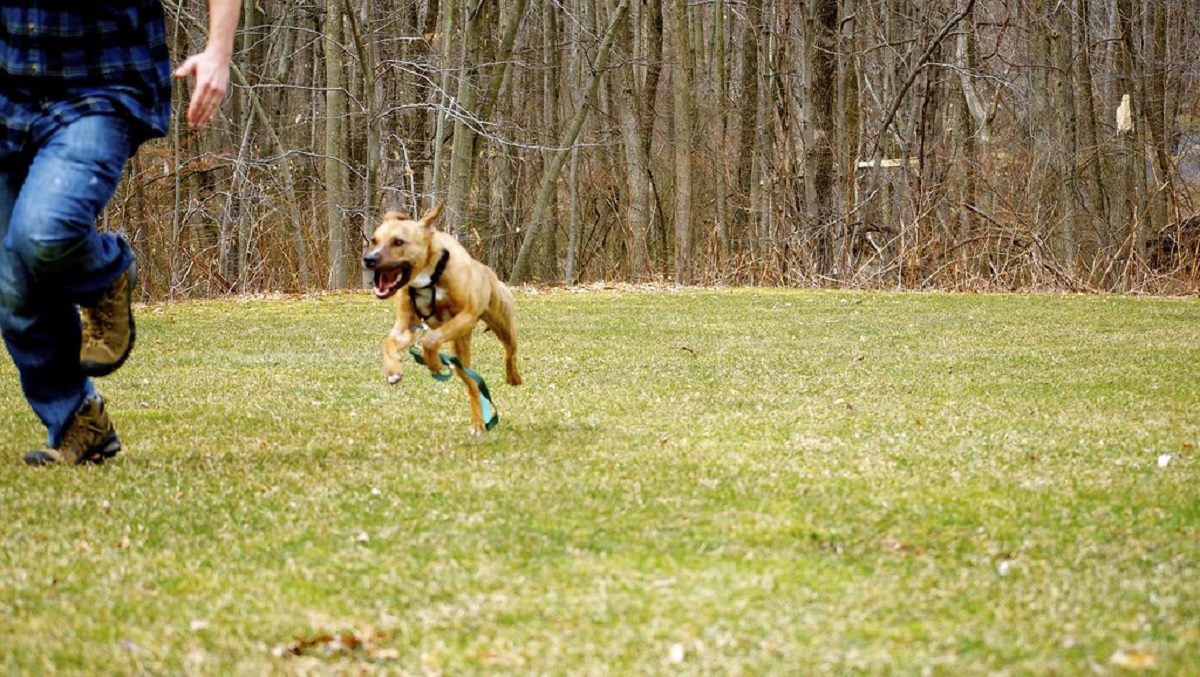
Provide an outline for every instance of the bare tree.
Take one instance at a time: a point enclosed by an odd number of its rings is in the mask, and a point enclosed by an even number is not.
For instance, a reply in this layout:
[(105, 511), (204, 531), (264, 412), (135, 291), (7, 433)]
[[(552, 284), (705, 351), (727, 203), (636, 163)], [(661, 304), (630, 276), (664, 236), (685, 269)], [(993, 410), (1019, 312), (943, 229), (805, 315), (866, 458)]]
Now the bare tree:
[[(445, 198), (454, 216), (445, 223), (476, 253), (513, 281), (672, 278), (680, 283), (793, 284), (990, 289), (1134, 289), (1188, 294), (1200, 291), (1200, 216), (1197, 207), (1200, 113), (1194, 94), (1200, 86), (1200, 19), (1182, 3), (1151, 0), (1012, 2), (1008, 0), (713, 0), (707, 3), (600, 0), (283, 0), (245, 4), (231, 93), (212, 132), (200, 137), (177, 125), (167, 139), (143, 145), (104, 222), (132, 233), (146, 298), (173, 298), (275, 289), (337, 288), (351, 284), (359, 242), (385, 208), (413, 211)], [(166, 2), (172, 51), (181, 55), (204, 42), (204, 18), (175, 2)]]
[(612, 17), (595, 57), (592, 77), (586, 94), (543, 175), (537, 199), (515, 263), (510, 278), (515, 284), (523, 281), (528, 272), (533, 246), (542, 230), (549, 202), (562, 169), (590, 111), (606, 66), (611, 47), (618, 31), (628, 12), (628, 0), (621, 0)]
[(692, 198), (693, 150), (692, 134), (694, 117), (692, 91), (692, 54), (690, 36), (688, 4), (686, 0), (672, 0), (670, 9), (674, 31), (676, 59), (672, 73), (673, 128), (675, 257), (675, 279), (678, 284), (690, 284), (692, 280), (692, 261), (691, 240), (693, 212)]

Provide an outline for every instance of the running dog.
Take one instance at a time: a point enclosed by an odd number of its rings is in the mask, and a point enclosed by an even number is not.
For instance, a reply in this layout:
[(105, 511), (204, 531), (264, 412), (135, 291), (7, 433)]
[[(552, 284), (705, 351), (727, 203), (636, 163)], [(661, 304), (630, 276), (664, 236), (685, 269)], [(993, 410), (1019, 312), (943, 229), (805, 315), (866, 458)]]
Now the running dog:
[[(442, 212), (443, 203), (439, 203), (417, 221), (398, 212), (388, 212), (374, 232), (363, 260), (364, 267), (374, 273), (374, 294), (381, 300), (395, 296), (396, 322), (383, 344), (384, 375), (389, 383), (398, 383), (402, 377), (402, 362), (406, 352), (416, 342), (418, 329), (428, 326), (420, 346), (426, 366), (435, 374), (442, 372), (443, 364), (438, 354), (442, 343), (450, 343), (463, 367), (470, 367), (470, 343), (473, 330), (480, 319), (496, 336), (505, 349), (506, 382), (514, 387), (523, 383), (517, 365), (517, 338), (513, 295), (488, 266), (472, 258), (454, 236), (434, 228), (433, 223)], [(460, 369), (455, 369), (469, 390), (471, 406), (471, 432), (476, 435), (486, 431), (478, 384)]]

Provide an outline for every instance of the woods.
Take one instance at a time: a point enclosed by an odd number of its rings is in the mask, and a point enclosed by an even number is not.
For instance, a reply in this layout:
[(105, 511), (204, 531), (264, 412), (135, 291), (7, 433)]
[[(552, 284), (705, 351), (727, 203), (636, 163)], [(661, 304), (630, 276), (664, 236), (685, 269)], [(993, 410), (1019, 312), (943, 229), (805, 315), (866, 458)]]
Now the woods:
[[(1200, 12), (1182, 0), (704, 0), (275, 0), (245, 3), (230, 96), (213, 126), (199, 135), (176, 121), (171, 136), (142, 146), (106, 215), (104, 227), (128, 232), (139, 256), (144, 300), (358, 287), (364, 238), (385, 210), (421, 212), (440, 199), (448, 205), (441, 225), (510, 282), (665, 281), (683, 283), (975, 290), (1057, 290), (1177, 293), (1200, 292)], [(203, 44), (203, 4), (165, 1), (176, 58)], [(175, 108), (181, 111), (187, 93), (177, 86)]]

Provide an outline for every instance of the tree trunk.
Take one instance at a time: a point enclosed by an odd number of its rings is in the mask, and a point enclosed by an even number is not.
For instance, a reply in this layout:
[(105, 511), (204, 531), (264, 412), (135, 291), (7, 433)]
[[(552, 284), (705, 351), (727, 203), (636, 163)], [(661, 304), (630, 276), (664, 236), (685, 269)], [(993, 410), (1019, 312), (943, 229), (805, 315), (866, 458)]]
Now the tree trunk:
[(717, 157), (715, 162), (716, 206), (715, 222), (717, 245), (713, 267), (719, 271), (725, 271), (730, 257), (730, 248), (728, 224), (728, 179), (726, 159), (729, 151), (727, 135), (729, 122), (728, 105), (728, 84), (726, 18), (725, 0), (715, 0), (713, 8), (713, 66), (716, 90), (714, 98), (717, 111), (717, 119), (715, 127)]
[(474, 164), (475, 133), (474, 127), (481, 123), (476, 117), (478, 66), (481, 60), (481, 38), (487, 19), (488, 2), (480, 2), (474, 11), (468, 10), (463, 29), (464, 40), (455, 106), (455, 118), (446, 203), (448, 208), (442, 220), (441, 228), (457, 234), (468, 221), (469, 205)]
[(458, 0), (431, 0), (431, 11), (434, 6), (440, 14), (442, 23), (440, 27), (442, 42), (440, 55), (440, 86), (437, 97), (439, 105), (434, 128), (432, 170), (430, 181), (430, 192), (435, 195), (444, 191), (443, 163), (442, 155), (446, 138), (445, 127), (451, 116), (450, 81), (452, 75), (455, 71), (453, 55), (455, 24), (455, 15), (458, 10)]
[(1069, 80), (1075, 59), (1070, 38), (1071, 16), (1065, 7), (1060, 2), (1054, 9), (1050, 18), (1051, 32), (1050, 49), (1051, 65), (1051, 90), (1054, 101), (1055, 134), (1061, 154), (1061, 160), (1058, 164), (1059, 179), (1054, 191), (1059, 207), (1060, 218), (1057, 254), (1061, 257), (1063, 270), (1074, 273), (1078, 262), (1078, 237), (1081, 214), (1078, 208), (1076, 184), (1078, 171), (1077, 162), (1078, 153), (1075, 131), (1078, 127), (1073, 88)]
[[(378, 75), (379, 69), (378, 45), (373, 35), (368, 34), (374, 10), (374, 0), (363, 0), (362, 18), (358, 17), (349, 0), (343, 0), (360, 66), (363, 83), (362, 101), (366, 130), (365, 165), (363, 175), (361, 221), (361, 242), (366, 242), (374, 228), (379, 217), (377, 191), (382, 162), (382, 113), (379, 109), (379, 102), (383, 100), (381, 79)], [(365, 287), (370, 285), (372, 277), (367, 269), (361, 268), (361, 284)], [(357, 256), (353, 256), (352, 268), (357, 268)]]
[(524, 282), (528, 274), (532, 249), (542, 229), (546, 211), (561, 171), (587, 117), (606, 67), (610, 50), (618, 29), (628, 11), (628, 0), (621, 0), (607, 30), (595, 57), (591, 81), (585, 97), (543, 175), (537, 199), (510, 278), (513, 284)]
[(836, 49), (838, 28), (838, 0), (808, 0), (810, 15), (806, 23), (806, 63), (809, 69), (809, 94), (807, 98), (811, 106), (810, 131), (804, 135), (806, 144), (804, 170), (804, 178), (807, 209), (806, 219), (813, 236), (813, 253), (817, 273), (823, 277), (830, 277), (834, 265), (833, 248), (834, 232), (833, 205), (834, 153), (832, 144), (836, 141), (835, 114), (837, 71)]
[(1120, 251), (1113, 261), (1111, 282), (1120, 288), (1127, 288), (1130, 281), (1129, 275), (1137, 264), (1145, 258), (1145, 246), (1147, 235), (1147, 216), (1145, 208), (1147, 201), (1144, 110), (1146, 103), (1141, 57), (1142, 27), (1140, 4), (1130, 0), (1117, 0), (1116, 5), (1118, 55), (1118, 82), (1120, 86), (1119, 96), (1129, 96), (1132, 109), (1130, 119), (1135, 121), (1131, 130), (1118, 130), (1120, 149), (1119, 173), (1126, 202), (1122, 210), (1125, 220), (1124, 236)]
[(692, 152), (693, 142), (692, 138), (693, 128), (692, 55), (687, 0), (671, 0), (672, 29), (674, 33), (676, 60), (672, 73), (673, 129), (674, 192), (675, 270), (675, 282), (681, 285), (690, 285), (693, 279), (691, 241), (693, 211), (692, 200), (693, 165)]
[[(648, 154), (651, 129), (643, 124), (646, 109), (652, 109), (655, 92), (647, 90), (644, 77), (639, 83), (637, 67), (622, 68), (618, 79), (624, 105), (617, 106), (618, 123), (620, 127), (625, 166), (625, 176), (628, 199), (624, 213), (629, 237), (626, 255), (630, 279), (643, 282), (652, 272), (648, 241), (652, 213), (650, 160)], [(631, 20), (627, 30), (621, 32), (621, 42), (628, 57), (633, 64), (641, 63), (646, 57), (639, 45), (644, 41), (641, 33), (645, 28), (643, 21)], [(647, 11), (659, 11), (656, 7)]]
[(1104, 178), (1112, 174), (1110, 154), (1100, 152), (1101, 144), (1098, 132), (1097, 110), (1098, 100), (1092, 84), (1093, 80), (1091, 31), (1089, 19), (1091, 14), (1090, 0), (1075, 0), (1073, 15), (1074, 19), (1072, 34), (1075, 41), (1075, 50), (1079, 57), (1073, 80), (1078, 123), (1077, 138), (1086, 160), (1080, 168), (1082, 181), (1078, 183), (1086, 213), (1092, 215), (1085, 223), (1090, 223), (1090, 227), (1079, 232), (1080, 249), (1079, 255), (1088, 272), (1086, 282), (1090, 287), (1102, 283), (1097, 273), (1102, 270), (1099, 253), (1103, 250), (1113, 248), (1112, 216)]
[(840, 26), (836, 53), (840, 59), (837, 88), (839, 103), (838, 107), (841, 123), (837, 128), (837, 142), (841, 163), (846, 172), (843, 182), (843, 213), (841, 219), (841, 231), (835, 255), (838, 277), (845, 281), (851, 280), (856, 273), (853, 257), (853, 249), (858, 229), (854, 222), (861, 216), (856, 216), (858, 183), (857, 162), (860, 156), (861, 82), (859, 63), (857, 0), (845, 0), (841, 9), (845, 17)]
[(1143, 7), (1149, 14), (1149, 44), (1145, 46), (1140, 61), (1146, 65), (1144, 120), (1150, 157), (1148, 163), (1151, 169), (1154, 183), (1148, 207), (1150, 235), (1157, 235), (1165, 229), (1170, 219), (1170, 199), (1174, 195), (1171, 162), (1169, 155), (1168, 131), (1175, 121), (1167, 101), (1167, 62), (1168, 56), (1166, 7), (1157, 0), (1145, 0)]
[(325, 92), (326, 111), (324, 164), (326, 189), (325, 194), (325, 209), (329, 266), (328, 287), (335, 289), (345, 288), (348, 282), (347, 231), (341, 203), (345, 199), (347, 179), (344, 165), (341, 160), (344, 156), (346, 101), (342, 45), (342, 0), (327, 0), (324, 34), (326, 87)]
[(734, 244), (748, 237), (753, 227), (753, 211), (754, 177), (757, 160), (755, 150), (759, 116), (759, 58), (763, 0), (747, 0), (744, 8), (747, 37), (742, 41), (740, 64), (741, 87), (736, 100), (739, 121), (737, 150), (732, 162), (736, 168), (735, 182), (734, 207), (730, 237)]

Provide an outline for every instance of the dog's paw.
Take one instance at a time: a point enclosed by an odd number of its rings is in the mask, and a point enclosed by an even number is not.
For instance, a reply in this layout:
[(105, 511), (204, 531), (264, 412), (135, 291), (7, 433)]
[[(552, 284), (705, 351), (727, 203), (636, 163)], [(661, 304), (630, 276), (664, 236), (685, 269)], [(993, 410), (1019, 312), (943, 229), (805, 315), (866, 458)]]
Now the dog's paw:
[(443, 372), (447, 366), (442, 360), (440, 355), (436, 352), (427, 352), (424, 353), (423, 357), (426, 366), (432, 374), (437, 375)]
[(388, 383), (393, 385), (399, 383), (402, 379), (402, 373), (395, 373), (393, 374), (386, 374), (385, 376)]

